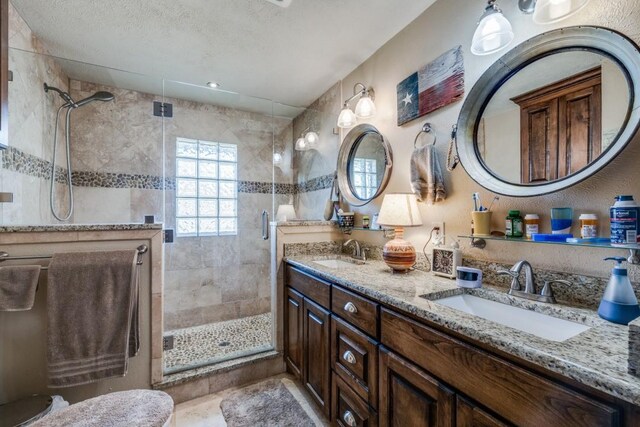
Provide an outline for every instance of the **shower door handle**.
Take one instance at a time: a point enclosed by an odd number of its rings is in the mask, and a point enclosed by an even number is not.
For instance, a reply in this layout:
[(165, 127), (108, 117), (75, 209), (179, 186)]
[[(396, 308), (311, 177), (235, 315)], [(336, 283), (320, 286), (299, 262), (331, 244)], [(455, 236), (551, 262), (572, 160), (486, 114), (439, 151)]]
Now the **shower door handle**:
[(262, 236), (263, 240), (268, 240), (269, 238), (269, 215), (267, 211), (268, 210), (263, 210), (262, 215)]

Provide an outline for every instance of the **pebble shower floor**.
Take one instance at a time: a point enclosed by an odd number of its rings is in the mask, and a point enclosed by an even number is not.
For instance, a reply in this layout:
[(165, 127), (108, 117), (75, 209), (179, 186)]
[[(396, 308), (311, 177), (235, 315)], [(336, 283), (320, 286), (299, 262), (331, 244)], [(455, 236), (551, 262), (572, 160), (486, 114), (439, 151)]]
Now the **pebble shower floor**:
[(192, 327), (170, 331), (166, 335), (174, 335), (174, 348), (164, 352), (164, 373), (168, 374), (215, 363), (263, 351), (269, 351), (272, 347), (272, 316), (270, 312), (264, 314)]

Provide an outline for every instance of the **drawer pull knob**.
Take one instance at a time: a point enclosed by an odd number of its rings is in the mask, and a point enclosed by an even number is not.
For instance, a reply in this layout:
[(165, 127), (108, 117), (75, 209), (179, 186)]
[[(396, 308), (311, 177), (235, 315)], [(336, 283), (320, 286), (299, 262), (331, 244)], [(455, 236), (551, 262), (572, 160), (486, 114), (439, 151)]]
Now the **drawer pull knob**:
[(357, 307), (351, 302), (347, 302), (344, 307), (344, 310), (353, 314), (358, 312)]
[(351, 364), (355, 364), (356, 362), (356, 358), (352, 352), (348, 350), (343, 354), (342, 358), (347, 362)]
[(354, 416), (349, 410), (345, 411), (342, 418), (347, 425), (351, 427), (355, 427), (357, 424), (356, 420)]

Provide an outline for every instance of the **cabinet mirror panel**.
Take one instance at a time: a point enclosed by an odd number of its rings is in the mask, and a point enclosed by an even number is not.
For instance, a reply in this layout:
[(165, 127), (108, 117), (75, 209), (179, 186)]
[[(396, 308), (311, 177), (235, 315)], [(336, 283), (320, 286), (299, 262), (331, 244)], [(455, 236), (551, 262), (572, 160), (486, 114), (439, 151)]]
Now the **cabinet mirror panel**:
[(623, 35), (604, 28), (587, 26), (563, 28), (536, 36), (516, 47), (494, 63), (477, 81), (464, 103), (458, 121), (457, 149), (463, 167), (476, 182), (493, 192), (511, 196), (534, 196), (554, 192), (571, 186), (591, 176), (618, 155), (636, 133), (640, 122), (639, 80), (635, 72), (640, 66), (640, 51), (633, 41)]

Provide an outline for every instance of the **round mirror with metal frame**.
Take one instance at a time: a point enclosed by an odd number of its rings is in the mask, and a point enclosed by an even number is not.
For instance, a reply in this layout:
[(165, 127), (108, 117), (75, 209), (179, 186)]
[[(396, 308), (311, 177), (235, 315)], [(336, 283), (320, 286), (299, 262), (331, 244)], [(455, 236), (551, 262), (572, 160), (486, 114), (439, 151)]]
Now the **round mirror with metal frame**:
[[(463, 166), (472, 179), (485, 188), (499, 194), (517, 197), (529, 197), (555, 192), (577, 184), (604, 167), (622, 151), (640, 128), (640, 81), (636, 70), (640, 69), (640, 51), (637, 45), (624, 35), (602, 27), (581, 26), (560, 29), (541, 34), (524, 42), (510, 51), (497, 61), (481, 76), (467, 96), (458, 119), (457, 151)], [(601, 151), (586, 163), (575, 170), (566, 171), (564, 176), (557, 172), (562, 162), (568, 163), (571, 158), (561, 151), (567, 144), (566, 135), (571, 129), (560, 129), (556, 133), (560, 135), (555, 153), (547, 148), (545, 152), (540, 153), (540, 163), (550, 165), (549, 157), (556, 163), (556, 177), (549, 178), (525, 180), (525, 167), (529, 167), (532, 160), (528, 150), (523, 148), (523, 141), (527, 138), (525, 120), (529, 120), (524, 109), (520, 110), (514, 120), (520, 119), (520, 145), (516, 137), (510, 149), (517, 153), (515, 162), (520, 169), (514, 175), (519, 179), (505, 179), (506, 174), (500, 172), (487, 160), (488, 156), (483, 154), (487, 145), (484, 115), (489, 109), (490, 102), (503, 86), (507, 86), (527, 67), (542, 63), (550, 58), (568, 53), (566, 62), (574, 62), (573, 57), (581, 52), (598, 55), (616, 66), (621, 77), (626, 97), (619, 119), (620, 125), (605, 144), (603, 139)], [(544, 117), (537, 126), (533, 121), (527, 122), (529, 130), (533, 129), (539, 133), (530, 137), (545, 140), (549, 136), (539, 128), (550, 121)], [(514, 92), (511, 101), (517, 102), (524, 96)], [(545, 89), (547, 94), (559, 82), (553, 81)], [(499, 153), (503, 162), (508, 160), (506, 153)], [(504, 133), (507, 126), (497, 126), (497, 130)], [(565, 123), (566, 116), (560, 116), (559, 123)], [(502, 136), (494, 132), (496, 140)], [(506, 98), (502, 93), (497, 97)], [(580, 121), (583, 116), (576, 114)], [(525, 95), (532, 95), (532, 90)]]
[(342, 197), (352, 206), (363, 206), (382, 194), (388, 183), (392, 169), (392, 151), (388, 140), (373, 126), (369, 124), (360, 124), (353, 128), (346, 136), (339, 151), (337, 167), (338, 184)]

